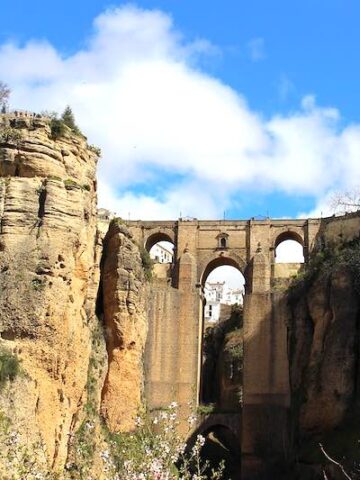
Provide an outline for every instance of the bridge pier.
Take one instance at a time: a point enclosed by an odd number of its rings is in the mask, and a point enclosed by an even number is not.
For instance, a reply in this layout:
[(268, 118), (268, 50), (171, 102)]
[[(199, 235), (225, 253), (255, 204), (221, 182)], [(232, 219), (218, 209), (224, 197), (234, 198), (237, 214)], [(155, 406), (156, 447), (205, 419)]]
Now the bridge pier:
[(258, 250), (253, 257), (249, 266), (249, 277), (248, 293), (245, 298), (244, 311), (244, 356), (242, 446), (242, 480), (257, 478), (270, 458), (278, 458), (285, 457), (288, 449), (288, 413), (290, 405), (290, 393), (287, 351), (286, 305), (282, 300), (281, 296), (271, 293), (271, 265), (268, 257)]

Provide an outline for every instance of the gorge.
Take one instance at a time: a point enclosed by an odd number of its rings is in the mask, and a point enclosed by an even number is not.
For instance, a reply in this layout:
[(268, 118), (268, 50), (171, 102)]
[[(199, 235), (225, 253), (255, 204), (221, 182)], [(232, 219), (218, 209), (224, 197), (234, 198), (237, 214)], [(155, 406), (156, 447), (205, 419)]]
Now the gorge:
[[(221, 443), (236, 461), (241, 458), (241, 476), (236, 466), (236, 479), (275, 478), (322, 479), (324, 467), (329, 478), (342, 478), (340, 472), (323, 457), (318, 445), (320, 441), (337, 458), (347, 457), (350, 464), (357, 460), (359, 384), (360, 213), (354, 213), (339, 217), (293, 220), (228, 220), (126, 221), (97, 215), (96, 180), (97, 149), (89, 145), (84, 137), (65, 127), (60, 137), (53, 134), (50, 118), (17, 112), (0, 116), (0, 358), (15, 357), (19, 362), (19, 374), (5, 376), (0, 393), (1, 418), (11, 420), (11, 429), (22, 432), (24, 443), (42, 446), (36, 460), (52, 473), (71, 469), (72, 478), (86, 478), (79, 465), (83, 463), (94, 478), (105, 478), (100, 458), (113, 432), (133, 432), (139, 412), (145, 405), (149, 412), (161, 411), (173, 402), (179, 403), (179, 431), (187, 435), (186, 418), (197, 408), (198, 419), (191, 434), (200, 433)], [(212, 269), (229, 264), (242, 272), (246, 280), (244, 307), (204, 337), (204, 284)], [(275, 248), (284, 239), (295, 239), (303, 246), (305, 266), (274, 263)], [(174, 262), (153, 268), (147, 256), (152, 246), (160, 240), (169, 240), (175, 245)], [(214, 373), (205, 375), (206, 348), (212, 350), (216, 379), (212, 400), (199, 405), (202, 390)], [(3, 479), (8, 469), (6, 446), (0, 464)]]

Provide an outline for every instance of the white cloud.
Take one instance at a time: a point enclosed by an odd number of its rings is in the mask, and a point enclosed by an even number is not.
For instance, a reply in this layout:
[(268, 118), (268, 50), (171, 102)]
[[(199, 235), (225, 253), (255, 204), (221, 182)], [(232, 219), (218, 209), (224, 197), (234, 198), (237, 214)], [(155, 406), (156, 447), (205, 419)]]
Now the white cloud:
[(306, 194), (321, 199), (331, 188), (342, 188), (358, 180), (360, 172), (360, 125), (341, 127), (340, 113), (335, 109), (318, 107), (313, 96), (305, 97), (298, 111), (266, 120), (249, 108), (244, 97), (217, 79), (203, 72), (199, 67), (201, 56), (216, 54), (217, 48), (201, 38), (188, 43), (175, 28), (171, 18), (162, 12), (143, 10), (130, 5), (107, 11), (94, 20), (94, 31), (85, 48), (71, 56), (64, 58), (48, 43), (32, 41), (22, 47), (9, 43), (0, 46), (0, 68), (2, 78), (12, 86), (12, 102), (13, 106), (39, 111), (47, 109), (62, 111), (67, 103), (72, 106), (79, 124), (91, 141), (102, 148), (103, 156), (99, 163), (99, 191), (100, 205), (132, 218), (176, 218), (180, 213), (200, 218), (209, 217), (221, 218), (224, 210), (231, 206), (231, 198), (240, 190), (269, 192), (275, 190), (299, 195)]

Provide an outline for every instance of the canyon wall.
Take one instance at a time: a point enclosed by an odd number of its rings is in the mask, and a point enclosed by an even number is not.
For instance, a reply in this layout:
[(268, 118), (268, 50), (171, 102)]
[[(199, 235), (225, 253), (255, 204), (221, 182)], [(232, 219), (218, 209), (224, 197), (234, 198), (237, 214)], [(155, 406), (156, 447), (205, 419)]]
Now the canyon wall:
[(1, 348), (14, 353), (20, 359), (21, 373), (17, 381), (6, 386), (7, 392), (1, 395), (0, 407), (29, 443), (41, 440), (45, 445), (50, 466), (63, 465), (66, 460), (69, 436), (73, 429), (77, 414), (86, 400), (86, 388), (99, 273), (100, 251), (97, 244), (96, 215), (96, 171), (97, 155), (88, 147), (84, 138), (73, 135), (68, 128), (62, 137), (54, 141), (52, 137), (49, 121), (42, 118), (19, 118), (4, 114), (0, 119), (3, 134), (0, 149), (0, 324)]
[(359, 355), (360, 289), (360, 265), (359, 214), (353, 214), (346, 217), (332, 219), (324, 224), (318, 239), (318, 247), (308, 265), (306, 272), (295, 281), (287, 293), (288, 301), (289, 363), (290, 367), (292, 434), (299, 460), (307, 464), (326, 463), (319, 449), (319, 443), (324, 444), (328, 452), (336, 458), (345, 458), (350, 470), (353, 461), (359, 460), (357, 445), (360, 437)]
[[(147, 284), (139, 247), (121, 221), (98, 221), (96, 206), (96, 167), (98, 150), (88, 145), (84, 136), (62, 124), (60, 135), (51, 119), (39, 116), (17, 113), (0, 115), (0, 373), (0, 428), (10, 424), (11, 431), (19, 433), (20, 443), (33, 452), (43, 452), (36, 459), (43, 469), (63, 471), (64, 465), (71, 471), (94, 473), (101, 479), (100, 450), (106, 448), (106, 432), (132, 431), (143, 402), (144, 378), (144, 351), (147, 332), (147, 322), (145, 310)], [(6, 377), (5, 370), (15, 365), (15, 370)]]
[(102, 306), (108, 357), (108, 368), (102, 392), (101, 412), (111, 432), (128, 431), (134, 428), (136, 415), (141, 411), (144, 380), (144, 369), (143, 360), (147, 329), (147, 320), (145, 310), (147, 291), (142, 261), (138, 245), (134, 241), (131, 234), (120, 220), (113, 220), (104, 241), (104, 249), (101, 278), (102, 290)]

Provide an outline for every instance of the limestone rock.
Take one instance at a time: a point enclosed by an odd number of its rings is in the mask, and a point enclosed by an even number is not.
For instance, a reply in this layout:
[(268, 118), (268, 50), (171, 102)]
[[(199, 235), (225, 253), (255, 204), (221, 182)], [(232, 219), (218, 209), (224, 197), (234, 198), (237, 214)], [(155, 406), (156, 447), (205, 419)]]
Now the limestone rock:
[(55, 141), (51, 137), (49, 122), (43, 119), (19, 119), (0, 115), (0, 125), (10, 127), (20, 138), (10, 139), (0, 144), (0, 343), (18, 355), (24, 375), (10, 387), (7, 395), (1, 395), (0, 408), (14, 421), (14, 427), (27, 432), (29, 445), (40, 438), (45, 443), (50, 467), (62, 467), (66, 460), (68, 441), (75, 424), (74, 420), (86, 399), (85, 389), (91, 345), (91, 322), (94, 316), (99, 274), (99, 247), (96, 243), (96, 155), (88, 148), (85, 140), (68, 132), (65, 137)]
[(358, 400), (358, 377), (357, 373), (358, 355), (358, 321), (360, 310), (360, 298), (354, 289), (350, 270), (340, 268), (329, 276), (324, 274), (317, 277), (304, 296), (293, 305), (293, 320), (290, 333), (292, 343), (290, 364), (293, 396), (295, 403), (300, 403), (299, 418), (300, 430), (304, 433), (324, 432), (338, 426)]
[(111, 431), (128, 431), (133, 429), (135, 425), (135, 418), (139, 412), (143, 387), (143, 357), (147, 332), (147, 323), (145, 310), (146, 292), (143, 269), (138, 247), (124, 225), (115, 221), (111, 224), (104, 243), (104, 258), (102, 266), (102, 287), (104, 320), (106, 328), (106, 337), (108, 356), (108, 371), (102, 394), (102, 413)]

